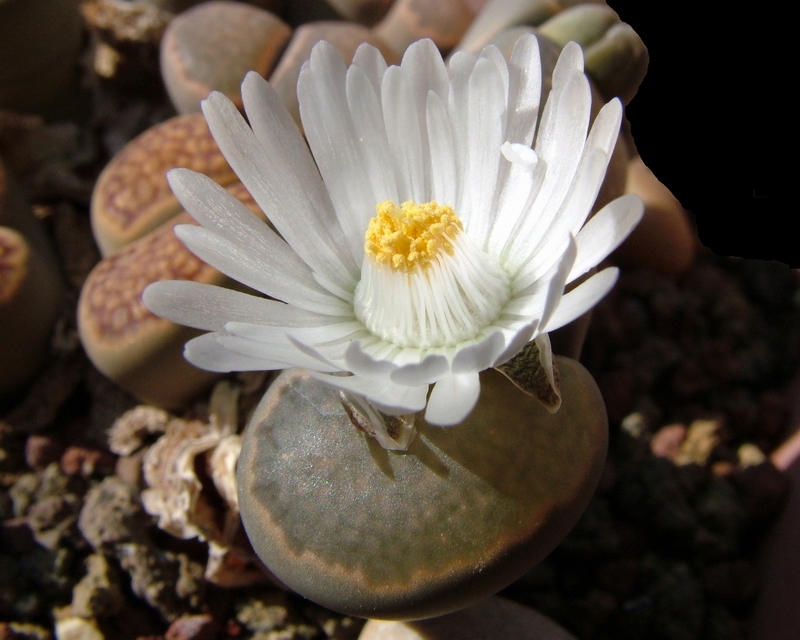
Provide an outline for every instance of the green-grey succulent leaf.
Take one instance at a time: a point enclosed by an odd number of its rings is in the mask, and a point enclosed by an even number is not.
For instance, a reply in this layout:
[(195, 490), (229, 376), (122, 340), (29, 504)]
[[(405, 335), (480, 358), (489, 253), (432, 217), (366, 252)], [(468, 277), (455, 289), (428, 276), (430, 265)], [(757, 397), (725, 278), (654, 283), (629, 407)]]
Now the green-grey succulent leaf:
[(287, 370), (277, 378), (256, 410), (246, 432), (238, 469), (239, 502), (246, 531), (257, 553), (275, 575), (298, 593), (327, 607), (353, 615), (389, 619), (412, 619), (439, 615), (465, 607), (501, 589), (541, 560), (574, 525), (594, 491), (606, 455), (607, 425), (603, 401), (591, 376), (575, 361), (557, 357), (561, 378), (562, 407), (552, 415), (534, 398), (520, 391), (492, 369), (481, 374), (482, 397), (466, 421), (452, 428), (431, 427), (417, 414), (417, 435), (404, 452), (385, 451), (376, 441), (355, 428), (337, 393), (299, 370)]

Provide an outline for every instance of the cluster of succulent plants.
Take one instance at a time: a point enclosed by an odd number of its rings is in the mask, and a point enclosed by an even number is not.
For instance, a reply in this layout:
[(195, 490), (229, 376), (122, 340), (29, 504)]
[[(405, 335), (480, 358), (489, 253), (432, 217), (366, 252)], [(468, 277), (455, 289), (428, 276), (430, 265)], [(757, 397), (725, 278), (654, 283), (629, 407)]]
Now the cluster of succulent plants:
[[(627, 220), (624, 232), (594, 227), (620, 241), (638, 217), (635, 194), (644, 202), (644, 220), (611, 260), (646, 270), (624, 278), (620, 295), (601, 307), (584, 352), (589, 371), (573, 359), (581, 350), (589, 314), (551, 333), (552, 341), (540, 337), (511, 361), (480, 373), (480, 400), (457, 427), (443, 429), (432, 415), (398, 416), (299, 369), (273, 374), (204, 372), (183, 360), (183, 345), (213, 327), (204, 286), (231, 288), (213, 304), (233, 309), (250, 287), (193, 255), (175, 236), (200, 237), (203, 201), (186, 196), (186, 172), (181, 203), (173, 194), (165, 173), (176, 166), (198, 172), (203, 188), (268, 230), (263, 203), (247, 181), (223, 140), (221, 120), (244, 109), (239, 84), (250, 69), (271, 81), (270, 99), (288, 111), (280, 125), (317, 126), (296, 90), (302, 69), (320, 40), (347, 64), (376, 59), (362, 44), (374, 46), (388, 64), (399, 64), (411, 44), (425, 37), (457, 66), (482, 54), (482, 67), (513, 85), (517, 42), (535, 42), (542, 68), (542, 105), (580, 58), (595, 118), (604, 102), (619, 97), (598, 121), (632, 100), (647, 68), (647, 51), (635, 31), (602, 2), (358, 0), (219, 2), (112, 0), (56, 3), (69, 16), (57, 38), (44, 29), (51, 2), (0, 0), (0, 57), (38, 37), (49, 42), (48, 75), (0, 76), (0, 564), (0, 636), (15, 638), (312, 638), (380, 638), (384, 624), (356, 618), (414, 619), (452, 612), (489, 597), (516, 579), (505, 594), (554, 618), (579, 637), (739, 637), (743, 618), (731, 609), (756, 597), (748, 584), (732, 596), (722, 588), (732, 574), (751, 577), (752, 545), (781, 504), (783, 477), (758, 456), (779, 442), (785, 424), (763, 437), (760, 415), (732, 435), (748, 392), (767, 393), (797, 369), (796, 345), (783, 345), (785, 366), (770, 379), (760, 327), (754, 310), (730, 315), (729, 298), (694, 300), (674, 279), (689, 272), (695, 248), (683, 210), (638, 157), (627, 127), (609, 149), (593, 139), (608, 165), (594, 211), (620, 197), (627, 205), (595, 220)], [(568, 634), (534, 612), (497, 599), (416, 628), (419, 633), (505, 633)], [(762, 341), (727, 360), (734, 369), (709, 385), (706, 362), (691, 349), (696, 336), (675, 336), (675, 317), (688, 324), (708, 306), (701, 343), (713, 355), (754, 336)], [(203, 320), (184, 327), (152, 314), (141, 300), (146, 286), (164, 280), (183, 280), (190, 291), (162, 315)], [(646, 293), (653, 325), (618, 328), (610, 317), (640, 321), (637, 278), (668, 293)], [(768, 512), (751, 513), (750, 476), (775, 480)], [(687, 588), (686, 613), (673, 624), (660, 614), (685, 603), (668, 597), (677, 586)], [(539, 159), (509, 146), (505, 158), (525, 168)], [(219, 92), (211, 108), (211, 130), (199, 110), (210, 90)], [(725, 419), (717, 430), (692, 427), (692, 419)], [(83, 61), (84, 89), (77, 83), (83, 30), (89, 35)], [(610, 408), (611, 460), (604, 464), (609, 433), (605, 405)], [(566, 47), (560, 73), (550, 86), (560, 53)], [(572, 264), (560, 267), (562, 290)], [(578, 520), (574, 532), (544, 560)], [(17, 19), (11, 39), (2, 34)]]

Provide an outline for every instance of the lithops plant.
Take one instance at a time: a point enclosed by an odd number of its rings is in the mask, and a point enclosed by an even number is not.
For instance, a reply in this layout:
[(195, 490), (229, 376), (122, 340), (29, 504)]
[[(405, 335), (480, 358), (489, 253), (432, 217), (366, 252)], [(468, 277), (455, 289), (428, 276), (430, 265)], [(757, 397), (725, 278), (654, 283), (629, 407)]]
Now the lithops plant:
[[(356, 51), (350, 70), (333, 47), (320, 42), (299, 75), (298, 96), (308, 148), (275, 91), (255, 73), (246, 78), (241, 91), (250, 126), (222, 94), (212, 94), (203, 106), (210, 128), (228, 161), (282, 236), (277, 235), (206, 177), (182, 169), (170, 172), (170, 186), (201, 227), (177, 227), (178, 236), (201, 258), (272, 299), (179, 282), (155, 283), (144, 292), (145, 304), (158, 315), (210, 332), (188, 343), (184, 354), (195, 364), (214, 371), (289, 369), (273, 383), (248, 426), (238, 467), (239, 504), (249, 537), (267, 566), (288, 586), (326, 606), (361, 616), (409, 619), (456, 610), (503, 587), (541, 559), (574, 524), (594, 489), (603, 464), (607, 439), (604, 406), (591, 377), (576, 361), (554, 357), (548, 334), (582, 315), (614, 285), (615, 268), (590, 272), (619, 244), (642, 216), (642, 202), (632, 194), (609, 201), (588, 221), (615, 147), (622, 115), (622, 102), (613, 99), (592, 118), (592, 94), (579, 45), (569, 43), (552, 65), (534, 36), (524, 35), (507, 58), (494, 46), (479, 55), (455, 54), (448, 68), (430, 39), (412, 44), (399, 66), (388, 67), (377, 49), (364, 45)], [(538, 125), (542, 78), (554, 78)]]
[(400, 57), (411, 43), (422, 38), (431, 38), (441, 51), (448, 52), (453, 49), (467, 30), (475, 15), (473, 4), (468, 0), (441, 0), (434, 2), (423, 0), (395, 0), (389, 12), (384, 19), (374, 27), (375, 34), (382, 40)]
[(11, 228), (0, 226), (0, 352), (2, 356), (2, 366), (0, 370), (0, 399), (17, 391), (34, 375), (41, 365), (47, 352), (49, 338), (63, 298), (63, 285), (57, 272), (50, 271), (46, 263), (21, 234)]
[[(507, 55), (517, 39), (524, 33), (537, 32), (543, 44), (543, 59), (548, 55), (545, 39), (561, 47), (571, 41), (578, 42), (584, 50), (586, 69), (594, 87), (605, 100), (618, 96), (626, 105), (634, 97), (646, 73), (649, 57), (645, 45), (630, 25), (624, 24), (611, 8), (602, 3), (575, 4), (574, 0), (562, 0), (558, 3), (535, 0), (516, 2), (493, 0), (479, 15), (456, 49), (474, 52), (485, 43), (492, 43)], [(645, 201), (645, 214), (641, 223), (613, 256), (613, 261), (618, 265), (652, 268), (663, 274), (675, 277), (685, 272), (693, 262), (696, 246), (686, 213), (679, 202), (643, 163), (629, 134), (617, 144), (598, 203), (625, 193), (637, 194)], [(556, 49), (549, 47), (549, 56), (554, 57)], [(550, 90), (546, 83), (542, 91)]]
[(600, 89), (601, 93), (608, 98), (618, 96), (626, 104), (632, 99), (645, 75), (649, 61), (647, 49), (641, 39), (631, 26), (621, 21), (616, 13), (605, 4), (581, 4), (566, 9), (547, 21), (538, 28), (538, 32), (562, 47), (572, 40), (578, 42), (584, 50), (587, 72)]
[(176, 408), (210, 385), (216, 376), (188, 365), (181, 355), (183, 342), (198, 333), (153, 316), (142, 304), (141, 295), (147, 284), (167, 278), (178, 278), (206, 284), (231, 285), (225, 276), (190, 253), (172, 232), (175, 225), (192, 221), (169, 189), (164, 172), (176, 163), (204, 173), (228, 190), (231, 195), (263, 217), (258, 207), (225, 161), (200, 114), (189, 114), (173, 118), (148, 130), (132, 141), (107, 165), (97, 182), (92, 198), (91, 218), (95, 238), (106, 257), (92, 270), (82, 289), (78, 307), (78, 326), (84, 348), (97, 368), (135, 396), (162, 407)]
[(146, 285), (168, 275), (189, 281), (220, 284), (227, 282), (223, 275), (191, 254), (174, 236), (173, 227), (178, 222), (190, 223), (192, 219), (185, 213), (176, 220), (165, 223), (162, 227), (100, 261), (89, 274), (82, 288), (78, 306), (78, 324), (80, 339), (87, 354), (97, 368), (123, 388), (142, 400), (165, 408), (177, 408), (214, 382), (214, 375), (189, 366), (181, 356), (181, 344), (195, 333), (154, 316), (141, 304), (141, 293)]
[(538, 26), (544, 23), (565, 9), (577, 5), (593, 3), (605, 4), (603, 0), (489, 0), (478, 14), (456, 48), (473, 53), (477, 53), (504, 31), (520, 25)]
[(171, 100), (180, 113), (200, 112), (200, 102), (213, 90), (221, 91), (241, 108), (239, 87), (246, 73), (251, 70), (268, 77), (291, 36), (291, 29), (275, 15), (261, 9), (238, 2), (205, 2), (178, 15), (169, 24), (162, 39), (160, 57), (162, 76)]
[(129, 143), (101, 172), (92, 194), (91, 209), (92, 230), (103, 256), (107, 256), (150, 232), (180, 213), (182, 208), (170, 190), (165, 173), (176, 166), (186, 167), (208, 175), (221, 185), (229, 185), (237, 180), (211, 136), (204, 118), (197, 113), (172, 118), (147, 130)]
[(0, 162), (0, 352), (2, 359), (0, 370), (0, 400), (20, 390), (39, 369), (47, 353), (51, 331), (59, 314), (65, 293), (63, 281), (47, 238), (16, 183)]
[[(146, 285), (167, 278), (178, 278), (187, 282), (229, 286), (233, 284), (225, 275), (197, 258), (174, 236), (175, 225), (194, 223), (189, 213), (183, 212), (150, 233), (100, 261), (91, 272), (83, 285), (78, 304), (78, 325), (80, 338), (87, 354), (98, 369), (136, 397), (161, 407), (179, 408), (209, 386), (218, 376), (189, 365), (182, 356), (182, 345), (198, 332), (155, 317), (143, 304), (141, 297)], [(227, 192), (260, 215), (260, 210), (239, 182), (227, 185)]]
[(309, 58), (314, 45), (323, 40), (333, 45), (346, 62), (351, 62), (359, 46), (366, 42), (380, 49), (385, 59), (390, 63), (398, 62), (399, 58), (374, 32), (360, 25), (346, 22), (322, 21), (302, 25), (295, 31), (279, 63), (269, 79), (271, 84), (298, 125), (302, 127), (296, 90), (300, 70)]
[(257, 553), (276, 576), (299, 593), (330, 608), (357, 616), (386, 619), (417, 619), (451, 612), (491, 595), (519, 577), (551, 551), (576, 522), (595, 489), (606, 454), (607, 426), (602, 398), (588, 373), (576, 361), (558, 358), (563, 403), (555, 415), (495, 371), (482, 373), (480, 402), (466, 420), (450, 430), (427, 424), (422, 414), (416, 416), (417, 435), (403, 454), (388, 452), (353, 425), (352, 411), (335, 391), (298, 370), (285, 371), (270, 388), (246, 431), (238, 472), (240, 507), (246, 530)]
[(371, 620), (365, 625), (358, 640), (487, 640), (491, 639), (536, 640), (576, 640), (574, 636), (551, 620), (530, 608), (500, 597), (493, 597), (458, 612), (432, 619), (407, 622)]

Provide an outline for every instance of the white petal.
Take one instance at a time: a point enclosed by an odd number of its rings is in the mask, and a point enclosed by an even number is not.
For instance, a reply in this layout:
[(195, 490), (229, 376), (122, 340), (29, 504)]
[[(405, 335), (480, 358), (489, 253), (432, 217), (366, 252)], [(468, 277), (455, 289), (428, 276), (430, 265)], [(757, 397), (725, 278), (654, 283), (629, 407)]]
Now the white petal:
[(312, 347), (316, 348), (339, 342), (352, 336), (368, 335), (362, 324), (356, 321), (336, 321), (316, 326), (293, 327), (279, 326), (270, 326), (262, 323), (240, 322), (231, 321), (225, 324), (225, 331), (231, 334), (270, 344), (285, 344), (289, 342), (289, 336)]
[(594, 149), (584, 158), (575, 176), (573, 183), (546, 234), (531, 246), (531, 258), (519, 272), (528, 274), (524, 277), (536, 276), (548, 268), (558, 257), (560, 246), (555, 240), (564, 238), (570, 233), (576, 233), (588, 216), (603, 180), (609, 158), (600, 150)]
[(453, 359), (452, 370), (455, 375), (484, 370), (492, 366), (504, 349), (505, 343), (502, 331), (497, 330), (474, 344), (460, 348)]
[(397, 384), (408, 386), (414, 386), (424, 384), (431, 384), (449, 372), (450, 366), (447, 357), (439, 353), (436, 353), (428, 355), (419, 362), (402, 366), (391, 373), (390, 379)]
[(506, 338), (507, 345), (505, 349), (497, 358), (493, 364), (496, 367), (503, 364), (514, 356), (529, 342), (536, 332), (538, 325), (538, 320), (535, 320), (534, 322), (524, 325), (509, 337)]
[[(496, 201), (496, 213), (489, 240), (487, 251), (498, 259), (509, 272), (515, 270), (518, 265), (510, 261), (509, 257), (522, 232), (521, 225), (526, 221), (528, 213), (535, 202), (546, 174), (547, 164), (539, 160), (538, 156), (522, 153), (513, 144), (505, 148), (509, 153), (508, 160), (519, 158), (520, 162), (511, 162), (511, 166), (505, 169), (505, 177)], [(532, 243), (533, 238), (528, 237)]]
[(321, 362), (298, 349), (294, 343), (288, 341), (284, 344), (267, 343), (235, 335), (223, 334), (216, 337), (217, 342), (229, 351), (251, 358), (259, 358), (271, 365), (261, 368), (265, 370), (272, 370), (293, 367), (299, 367), (323, 372), (340, 371), (338, 367)]
[(250, 111), (268, 108), (275, 117), (269, 130), (272, 134), (268, 150), (262, 147), (233, 104), (222, 94), (214, 92), (201, 105), (213, 135), (225, 157), (253, 197), (286, 241), (311, 268), (336, 278), (342, 288), (353, 288), (357, 279), (359, 266), (352, 257), (328, 196), (316, 171), (309, 173), (308, 152), (293, 122), (283, 106), (265, 106), (261, 98), (271, 105), (276, 98), (268, 86), (253, 104), (247, 99), (244, 106)]
[(230, 277), (260, 292), (307, 310), (329, 315), (344, 316), (352, 314), (352, 306), (327, 292), (314, 281), (300, 283), (281, 270), (279, 262), (268, 254), (257, 254), (235, 242), (230, 241), (202, 227), (191, 225), (177, 225), (174, 233), (193, 253), (209, 264)]
[(164, 281), (151, 284), (144, 290), (142, 298), (145, 306), (157, 315), (173, 322), (204, 330), (221, 330), (227, 322), (234, 321), (267, 324), (275, 326), (294, 327), (312, 326), (337, 321), (329, 316), (313, 313), (297, 307), (221, 287), (189, 281)]
[(532, 142), (537, 119), (541, 93), (541, 68), (540, 51), (537, 39), (533, 34), (527, 34), (520, 37), (515, 44), (508, 66), (509, 78), (509, 102), (506, 138), (509, 142), (519, 143), (529, 147)]
[(333, 376), (312, 372), (312, 377), (330, 386), (364, 396), (369, 400), (380, 410), (389, 415), (403, 415), (419, 412), (425, 407), (428, 389), (428, 384), (414, 387), (395, 384), (386, 378), (365, 378), (358, 376)]
[(567, 248), (558, 264), (555, 275), (550, 282), (548, 288), (548, 293), (545, 303), (545, 307), (540, 319), (540, 323), (541, 331), (546, 331), (550, 318), (556, 310), (562, 297), (567, 277), (574, 263), (577, 252), (577, 247), (575, 243), (574, 238), (570, 237)]
[(363, 349), (359, 341), (352, 341), (345, 351), (345, 364), (348, 370), (357, 376), (366, 377), (374, 376), (379, 377), (386, 377), (393, 371), (397, 369), (397, 365), (393, 362), (385, 360), (375, 359)]
[(468, 97), (467, 138), (468, 151), (461, 187), (461, 200), (456, 210), (464, 223), (467, 234), (483, 249), (486, 245), (489, 231), (494, 220), (492, 205), (498, 178), (498, 170), (501, 157), (500, 150), (503, 143), (504, 124), (503, 120), (506, 104), (503, 93), (502, 79), (495, 65), (483, 57), (477, 61), (469, 80)]
[[(619, 130), (622, 114), (621, 102), (617, 98), (605, 105), (596, 118), (587, 140), (582, 158), (569, 192), (563, 202), (548, 233), (557, 238), (566, 233), (577, 234), (591, 211), (603, 181), (615, 144)], [(541, 240), (533, 250), (536, 254), (536, 261), (541, 265), (548, 265), (553, 258), (552, 246)]]
[(376, 95), (380, 95), (382, 79), (387, 67), (385, 60), (377, 48), (367, 43), (362, 43), (357, 49), (352, 61), (352, 65), (360, 68), (366, 75), (370, 81)]
[(560, 300), (557, 309), (544, 327), (544, 331), (553, 331), (571, 322), (585, 313), (599, 302), (613, 287), (616, 282), (619, 271), (614, 267), (609, 267), (591, 277), (573, 290), (563, 296)]
[(584, 69), (584, 61), (582, 49), (578, 43), (574, 41), (570, 41), (563, 48), (560, 54), (553, 72), (553, 89), (566, 83), (568, 79), (576, 72), (583, 73)]
[(423, 203), (427, 201), (426, 197), (429, 192), (424, 155), (422, 131), (418, 110), (409, 106), (413, 104), (414, 90), (406, 73), (401, 67), (393, 66), (388, 68), (384, 75), (381, 93), (381, 99), (387, 136), (392, 153), (398, 190), (399, 204), (407, 200)]
[(570, 237), (565, 249), (558, 263), (544, 276), (517, 293), (512, 301), (506, 307), (504, 313), (516, 314), (520, 316), (538, 319), (542, 331), (544, 331), (549, 318), (555, 311), (562, 297), (567, 277), (574, 263), (577, 251), (576, 242)]
[(352, 65), (347, 73), (346, 88), (347, 100), (357, 138), (365, 163), (365, 176), (371, 183), (373, 200), (370, 206), (365, 205), (364, 210), (358, 212), (365, 230), (371, 216), (375, 215), (375, 205), (386, 200), (397, 202), (399, 198), (392, 160), (392, 155), (387, 136), (379, 94), (374, 90), (370, 80), (360, 67)]
[[(447, 105), (453, 129), (457, 166), (457, 172), (460, 177), (463, 173), (469, 150), (467, 136), (468, 95), (469, 87), (469, 79), (477, 60), (475, 56), (458, 50), (450, 57), (449, 66), (451, 79)], [(459, 207), (462, 195), (460, 192), (455, 205)]]
[(450, 426), (460, 424), (472, 410), (477, 402), (480, 391), (480, 381), (478, 372), (449, 375), (438, 381), (434, 386), (430, 396), (425, 414), (425, 420), (430, 424), (442, 426)]
[[(401, 63), (401, 67), (407, 75), (411, 89), (419, 121), (424, 123), (425, 115), (425, 109), (428, 93), (432, 91), (443, 100), (447, 100), (449, 91), (449, 77), (440, 53), (431, 39), (422, 39), (413, 43), (406, 49)], [(423, 130), (423, 146), (426, 146), (427, 137)]]
[(496, 46), (490, 44), (483, 49), (479, 57), (488, 60), (493, 63), (498, 72), (502, 82), (504, 103), (508, 104), (509, 78), (509, 72), (507, 63), (504, 56)]
[(337, 216), (356, 262), (360, 264), (363, 254), (364, 232), (370, 217), (374, 214), (375, 199), (368, 176), (370, 169), (362, 153), (351, 117), (346, 94), (346, 67), (338, 51), (329, 43), (322, 41), (313, 48), (310, 59), (301, 69), (297, 89), (301, 117), (308, 142), (335, 208)]
[(426, 120), (428, 131), (431, 162), (432, 190), (432, 199), (440, 204), (445, 204), (455, 208), (458, 199), (459, 189), (458, 161), (456, 157), (456, 148), (451, 122), (444, 102), (435, 92), (430, 91), (427, 98)]
[[(265, 266), (253, 267), (259, 271), (249, 274), (249, 279), (255, 282), (264, 281), (263, 276), (268, 273), (279, 273), (275, 291), (286, 290), (290, 292), (296, 287), (300, 291), (306, 290), (323, 294), (326, 298), (329, 290), (318, 286), (310, 268), (285, 241), (235, 197), (207, 176), (185, 169), (174, 169), (167, 174), (171, 188), (186, 209), (203, 227), (252, 255), (251, 260)], [(258, 289), (272, 296), (287, 300), (281, 296)], [(350, 295), (343, 300), (353, 300)]]
[(548, 333), (542, 333), (535, 338), (535, 343), (539, 351), (539, 361), (552, 388), (557, 389), (554, 373), (552, 345)]
[(219, 333), (214, 332), (202, 335), (187, 342), (184, 349), (184, 357), (192, 364), (205, 370), (217, 372), (246, 371), (263, 371), (284, 368), (285, 365), (277, 365), (271, 360), (238, 353), (231, 351), (218, 342)]
[(576, 240), (578, 251), (576, 261), (566, 281), (570, 282), (598, 264), (617, 248), (642, 218), (644, 211), (644, 205), (641, 199), (634, 194), (628, 194), (617, 199), (608, 204), (590, 219), (577, 235)]
[[(326, 204), (324, 212), (329, 216), (331, 202), (329, 194), (320, 178), (317, 164), (310, 154), (303, 138), (281, 100), (270, 84), (256, 72), (249, 72), (242, 85), (242, 95), (249, 122), (258, 141), (268, 154), (272, 148), (281, 154), (276, 160), (281, 164), (291, 168), (292, 176), (278, 175), (279, 178), (294, 178), (298, 183), (297, 187), (307, 192), (314, 201)], [(285, 222), (286, 215), (280, 216), (283, 223), (279, 229), (289, 224), (297, 225), (298, 221), (294, 211), (288, 211), (289, 218)], [(294, 185), (290, 181), (287, 185), (278, 184), (278, 189), (287, 189)], [(332, 222), (328, 216), (317, 221), (323, 224)]]
[(539, 246), (547, 244), (550, 240), (548, 230), (569, 191), (582, 156), (588, 128), (591, 102), (591, 94), (587, 77), (576, 71), (565, 82), (564, 86), (554, 86), (546, 105), (535, 147), (540, 163), (545, 163), (546, 171), (534, 203), (525, 213), (518, 226), (518, 231), (511, 245), (508, 261), (511, 268), (520, 266), (536, 255), (537, 246), (530, 241), (535, 237)]

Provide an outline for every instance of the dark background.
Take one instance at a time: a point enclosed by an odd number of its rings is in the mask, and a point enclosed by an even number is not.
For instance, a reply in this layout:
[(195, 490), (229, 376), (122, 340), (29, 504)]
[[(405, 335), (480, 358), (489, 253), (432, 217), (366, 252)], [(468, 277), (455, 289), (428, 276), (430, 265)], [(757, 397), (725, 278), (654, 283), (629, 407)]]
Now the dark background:
[(608, 0), (608, 4), (639, 33), (650, 53), (648, 74), (626, 112), (642, 159), (693, 214), (701, 242), (718, 255), (779, 261), (800, 269), (800, 235), (791, 228), (793, 219), (799, 218), (797, 202), (787, 203), (787, 184), (781, 177), (799, 165), (794, 132), (781, 112), (789, 103), (789, 89), (797, 83), (796, 53), (782, 54), (793, 45), (777, 36), (778, 22), (789, 20), (774, 3), (739, 5), (718, 2), (674, 3), (636, 0)]

